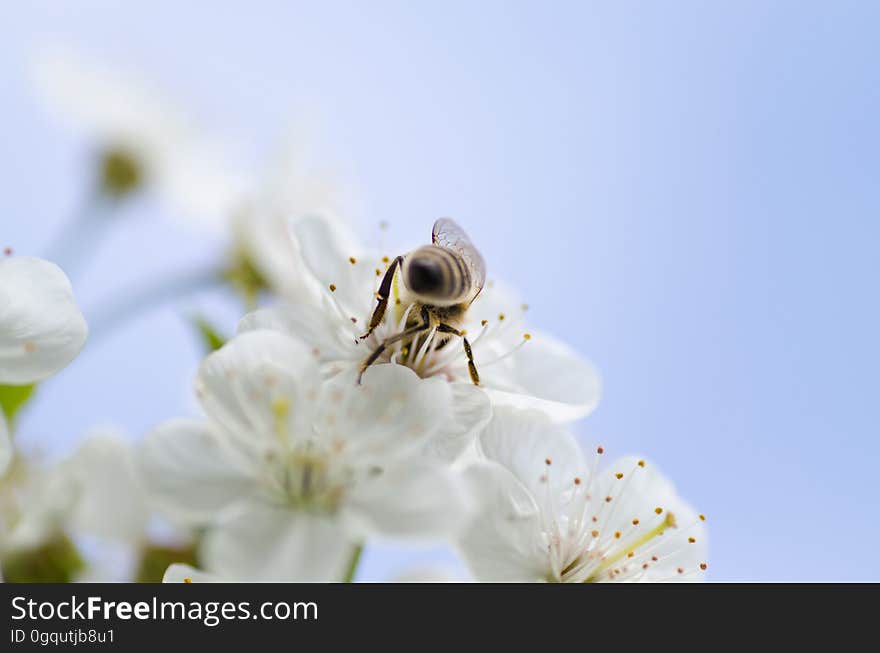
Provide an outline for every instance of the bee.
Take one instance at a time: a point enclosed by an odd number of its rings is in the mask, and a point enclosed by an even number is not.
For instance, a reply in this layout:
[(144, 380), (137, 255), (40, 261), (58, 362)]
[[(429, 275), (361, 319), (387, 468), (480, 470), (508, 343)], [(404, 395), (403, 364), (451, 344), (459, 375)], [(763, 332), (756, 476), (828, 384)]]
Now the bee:
[(396, 285), (401, 306), (413, 305), (402, 331), (383, 340), (362, 363), (358, 383), (367, 368), (375, 362), (390, 345), (401, 341), (404, 351), (414, 351), (416, 342), (436, 328), (433, 349), (443, 348), (452, 337), (461, 337), (468, 364), (469, 375), (474, 385), (479, 385), (480, 380), (474, 361), (470, 343), (461, 328), (466, 312), (483, 288), (486, 272), (484, 260), (463, 229), (452, 219), (442, 218), (436, 221), (432, 230), (432, 243), (395, 258), (388, 267), (376, 294), (378, 302), (371, 317), (368, 331), (359, 338), (366, 339), (382, 321), (387, 308), (395, 276), (398, 270), (400, 283)]

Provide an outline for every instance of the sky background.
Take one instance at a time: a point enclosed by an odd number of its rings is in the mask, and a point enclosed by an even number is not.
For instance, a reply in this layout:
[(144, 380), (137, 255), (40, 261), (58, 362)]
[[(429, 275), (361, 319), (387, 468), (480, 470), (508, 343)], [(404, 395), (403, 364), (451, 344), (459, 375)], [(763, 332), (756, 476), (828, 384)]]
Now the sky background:
[[(50, 44), (66, 45), (154, 80), (212, 131), (230, 137), (246, 165), (271, 153), (287, 126), (307, 124), (312, 146), (345, 187), (352, 220), (367, 227), (388, 220), (393, 243), (426, 242), (434, 218), (450, 214), (466, 227), (488, 261), (490, 275), (516, 285), (530, 305), (531, 324), (567, 340), (600, 368), (605, 392), (598, 411), (575, 427), (584, 440), (602, 442), (611, 454), (640, 453), (660, 466), (687, 499), (708, 515), (710, 580), (880, 580), (880, 557), (871, 554), (880, 535), (880, 429), (877, 422), (880, 315), (878, 284), (880, 117), (879, 4), (866, 2), (788, 2), (172, 3), (4, 3), (0, 11), (0, 118), (4, 138), (0, 163), (0, 241), (22, 254), (41, 254), (84, 197), (91, 151), (88, 136), (65, 128), (37, 101), (27, 72), (34, 54)], [(230, 330), (241, 311), (221, 292), (170, 304), (90, 343), (72, 367), (45, 384), (21, 424), (22, 439), (68, 448), (95, 425), (114, 425), (136, 438), (167, 417), (197, 412), (190, 387), (201, 351), (181, 315), (201, 309)], [(130, 287), (163, 273), (212, 259), (223, 245), (199, 226), (166, 214), (146, 197), (128, 207), (73, 286), (88, 318)], [(441, 563), (459, 570), (448, 551), (375, 546), (368, 549), (359, 578), (384, 581), (414, 565)]]

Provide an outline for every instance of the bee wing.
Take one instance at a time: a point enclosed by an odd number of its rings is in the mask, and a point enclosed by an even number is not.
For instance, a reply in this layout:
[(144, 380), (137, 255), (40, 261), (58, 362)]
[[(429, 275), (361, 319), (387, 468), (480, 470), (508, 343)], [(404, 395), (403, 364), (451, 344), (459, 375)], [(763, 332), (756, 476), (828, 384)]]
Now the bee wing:
[(484, 259), (461, 227), (453, 220), (449, 218), (441, 218), (435, 222), (432, 233), (432, 241), (435, 245), (452, 250), (457, 253), (464, 259), (472, 274), (474, 289), (474, 296), (479, 293), (485, 283), (486, 269)]

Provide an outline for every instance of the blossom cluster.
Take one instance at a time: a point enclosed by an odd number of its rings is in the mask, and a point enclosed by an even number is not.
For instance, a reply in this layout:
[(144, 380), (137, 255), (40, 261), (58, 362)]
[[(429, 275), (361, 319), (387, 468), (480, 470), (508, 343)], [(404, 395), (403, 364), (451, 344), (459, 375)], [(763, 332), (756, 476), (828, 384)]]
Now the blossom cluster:
[[(210, 350), (199, 366), (194, 391), (203, 416), (166, 419), (136, 442), (113, 432), (91, 433), (71, 455), (51, 464), (35, 461), (13, 443), (9, 431), (34, 386), (72, 362), (88, 334), (66, 274), (52, 262), (8, 254), (0, 263), (0, 393), (8, 420), (0, 418), (0, 564), (7, 580), (145, 579), (173, 581), (353, 581), (362, 549), (376, 541), (449, 542), (477, 581), (570, 582), (701, 580), (706, 569), (706, 518), (695, 511), (650, 461), (635, 455), (605, 462), (603, 446), (584, 447), (571, 428), (598, 405), (601, 384), (595, 368), (566, 343), (527, 326), (528, 307), (513, 289), (477, 268), (459, 250), (460, 273), (474, 276), (456, 329), (435, 320), (413, 328), (434, 307), (403, 272), (413, 255), (403, 246), (385, 252), (363, 244), (336, 211), (329, 185), (291, 168), (240, 184), (241, 176), (217, 169), (216, 161), (187, 130), (186, 121), (145, 92), (66, 53), (41, 65), (38, 79), (52, 101), (97, 141), (96, 192), (118, 205), (133, 193), (153, 190), (184, 211), (213, 215), (229, 240), (228, 256), (211, 279), (235, 289), (246, 307), (233, 337), (224, 338), (208, 325), (199, 325)], [(469, 257), (480, 256), (468, 240)], [(389, 308), (377, 315), (377, 301)]]

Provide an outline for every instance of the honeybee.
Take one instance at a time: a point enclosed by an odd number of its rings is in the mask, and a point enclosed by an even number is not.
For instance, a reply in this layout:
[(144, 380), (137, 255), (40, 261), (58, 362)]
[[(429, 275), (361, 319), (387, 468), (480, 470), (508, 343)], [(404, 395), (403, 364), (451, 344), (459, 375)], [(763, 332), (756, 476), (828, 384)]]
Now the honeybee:
[(485, 280), (485, 261), (462, 228), (453, 219), (441, 218), (436, 221), (432, 230), (432, 244), (420, 247), (404, 255), (395, 257), (387, 269), (376, 294), (378, 301), (370, 320), (368, 331), (359, 338), (366, 339), (383, 320), (392, 290), (395, 275), (399, 270), (398, 297), (401, 306), (413, 305), (402, 331), (383, 340), (361, 365), (358, 383), (367, 368), (375, 362), (388, 346), (401, 341), (404, 351), (414, 350), (418, 340), (436, 329), (433, 345), (434, 350), (443, 347), (454, 336), (461, 338), (467, 360), (470, 377), (474, 385), (479, 385), (480, 381), (469, 342), (461, 328), (466, 311), (482, 290)]

